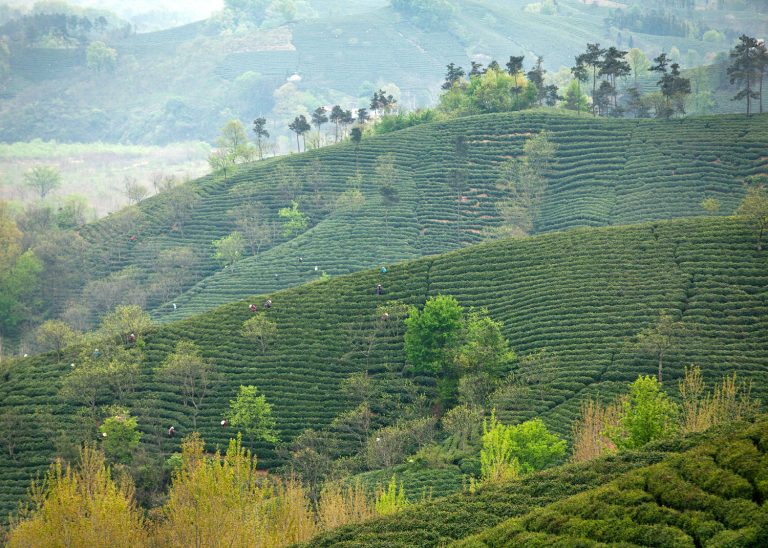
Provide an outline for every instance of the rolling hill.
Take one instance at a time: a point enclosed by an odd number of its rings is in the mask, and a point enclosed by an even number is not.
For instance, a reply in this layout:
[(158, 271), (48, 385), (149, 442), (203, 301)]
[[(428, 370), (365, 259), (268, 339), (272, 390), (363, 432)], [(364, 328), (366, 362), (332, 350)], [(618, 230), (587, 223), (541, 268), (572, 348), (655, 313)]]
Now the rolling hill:
[[(182, 437), (191, 431), (191, 418), (182, 403), (178, 388), (160, 379), (154, 371), (180, 338), (195, 341), (213, 362), (220, 377), (198, 416), (198, 428), (211, 447), (225, 443), (231, 433), (217, 426), (239, 384), (256, 384), (272, 404), (283, 441), (289, 441), (305, 428), (323, 428), (351, 404), (339, 396), (339, 383), (351, 373), (367, 370), (403, 396), (402, 325), (378, 324), (377, 306), (394, 300), (419, 305), (430, 295), (452, 294), (466, 307), (487, 307), (492, 317), (504, 322), (504, 332), (519, 356), (544, 349), (556, 358), (553, 372), (526, 398), (500, 396), (493, 403), (505, 422), (540, 416), (556, 431), (566, 436), (581, 400), (588, 396), (608, 397), (621, 392), (640, 374), (652, 374), (656, 368), (654, 357), (638, 353), (628, 341), (656, 318), (659, 309), (673, 309), (690, 329), (683, 343), (666, 358), (665, 381), (674, 384), (687, 364), (699, 364), (710, 382), (731, 371), (755, 381), (754, 395), (765, 400), (768, 389), (768, 254), (756, 251), (754, 233), (743, 221), (730, 218), (696, 218), (619, 227), (583, 228), (520, 239), (489, 242), (445, 254), (392, 265), (386, 274), (370, 270), (325, 281), (317, 281), (270, 295), (274, 305), (267, 313), (278, 324), (278, 335), (264, 352), (239, 335), (242, 323), (251, 316), (248, 300), (231, 303), (197, 316), (159, 326), (145, 336), (145, 358), (136, 389), (124, 402), (138, 416), (146, 451), (168, 455), (179, 443), (164, 436), (169, 424), (174, 424)], [(0, 413), (12, 407), (25, 418), (16, 431), (16, 459), (0, 455), (0, 510), (11, 511), (35, 474), (43, 470), (53, 456), (55, 434), (75, 428), (74, 407), (57, 397), (58, 386), (76, 358), (67, 352), (59, 362), (52, 353), (15, 361), (0, 379)], [(270, 468), (281, 461), (272, 447), (258, 446), (259, 463)], [(433, 378), (412, 378), (426, 392), (432, 394)], [(54, 419), (53, 431), (39, 426), (40, 417), (47, 414)], [(375, 295), (376, 283), (384, 285), (384, 296)]]
[[(127, 224), (119, 213), (80, 230), (95, 252), (89, 273), (98, 278), (134, 265), (146, 280), (162, 251), (187, 246), (197, 254), (191, 281), (201, 280), (181, 296), (172, 297), (178, 309), (156, 297), (147, 305), (162, 322), (185, 317), (251, 294), (266, 293), (314, 280), (323, 272), (333, 276), (449, 250), (482, 241), (501, 221), (496, 205), (502, 197), (497, 185), (499, 162), (521, 155), (525, 139), (545, 129), (558, 146), (536, 232), (542, 233), (582, 226), (604, 226), (703, 214), (700, 204), (706, 196), (718, 199), (723, 214), (732, 213), (743, 196), (743, 178), (768, 171), (768, 116), (716, 116), (669, 121), (596, 119), (543, 111), (481, 116), (425, 125), (363, 140), (358, 152), (350, 142), (298, 155), (241, 166), (234, 175), (205, 177), (190, 186), (201, 199), (180, 230), (168, 212), (177, 196), (172, 193), (145, 200), (138, 207), (139, 217)], [(279, 224), (278, 209), (287, 206), (294, 197), (310, 218), (310, 230), (292, 238), (277, 237), (273, 245), (225, 270), (212, 259), (211, 241), (234, 231), (237, 209), (250, 202), (262, 205), (266, 222)], [(392, 154), (399, 201), (385, 209), (374, 172), (377, 160)], [(363, 176), (361, 187), (366, 202), (353, 211), (334, 208), (334, 202), (347, 188), (358, 167)], [(467, 170), (466, 186), (458, 190), (450, 185), (451, 171), (459, 166)], [(457, 138), (465, 138), (468, 148), (466, 165), (459, 165), (453, 152)], [(280, 185), (287, 172), (296, 185), (288, 192)], [(64, 306), (64, 299), (50, 297), (54, 305)]]

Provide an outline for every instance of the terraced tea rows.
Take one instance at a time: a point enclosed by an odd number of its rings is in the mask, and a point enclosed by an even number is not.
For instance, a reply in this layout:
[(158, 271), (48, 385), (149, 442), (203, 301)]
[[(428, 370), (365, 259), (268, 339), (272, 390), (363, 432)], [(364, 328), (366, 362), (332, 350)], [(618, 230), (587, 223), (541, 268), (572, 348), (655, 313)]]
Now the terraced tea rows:
[[(767, 400), (768, 384), (768, 254), (756, 251), (752, 232), (743, 222), (722, 217), (552, 233), (527, 239), (487, 243), (443, 255), (392, 265), (386, 275), (376, 269), (298, 287), (270, 295), (275, 306), (267, 313), (278, 325), (278, 336), (265, 352), (239, 335), (242, 323), (249, 317), (248, 302), (260, 302), (263, 297), (232, 303), (195, 317), (159, 327), (146, 336), (146, 357), (137, 389), (127, 402), (139, 419), (147, 451), (168, 453), (176, 448), (179, 440), (164, 437), (169, 424), (174, 424), (182, 437), (191, 431), (191, 417), (175, 387), (160, 379), (154, 372), (179, 339), (192, 339), (214, 363), (220, 377), (198, 416), (198, 428), (211, 446), (222, 445), (232, 433), (217, 426), (239, 384), (256, 384), (272, 403), (283, 441), (289, 441), (304, 428), (322, 428), (350, 404), (339, 397), (339, 382), (351, 373), (366, 369), (382, 379), (396, 379), (403, 367), (402, 340), (395, 329), (377, 327), (377, 306), (392, 299), (415, 305), (438, 293), (453, 293), (464, 306), (487, 306), (492, 317), (505, 322), (505, 334), (519, 355), (546, 349), (556, 360), (526, 397), (502, 396), (494, 402), (503, 421), (523, 420), (540, 414), (556, 432), (566, 435), (583, 396), (598, 394), (605, 399), (622, 391), (638, 375), (656, 372), (655, 358), (636, 352), (627, 341), (654, 320), (661, 307), (679, 312), (690, 332), (682, 345), (666, 357), (665, 380), (673, 387), (686, 364), (698, 363), (710, 381), (732, 371), (755, 380), (755, 396)], [(52, 438), (32, 415), (35, 410), (46, 410), (63, 421), (61, 428), (72, 426), (74, 407), (57, 399), (57, 388), (74, 357), (66, 356), (57, 364), (49, 354), (18, 361), (0, 382), (0, 413), (11, 405), (27, 417), (18, 434), (17, 461), (0, 455), (0, 510), (9, 511), (32, 478), (53, 454)], [(260, 463), (268, 467), (280, 462), (272, 447), (258, 446)], [(428, 393), (432, 391), (430, 379), (416, 378)], [(381, 282), (385, 294), (378, 297), (373, 288)]]
[[(168, 302), (155, 313), (165, 321), (185, 317), (249, 294), (270, 292), (310, 280), (323, 271), (334, 276), (395, 261), (442, 252), (482, 240), (484, 232), (499, 225), (497, 165), (506, 158), (518, 156), (527, 137), (542, 130), (548, 130), (559, 147), (536, 231), (546, 232), (580, 226), (598, 226), (702, 214), (700, 203), (707, 196), (720, 200), (723, 214), (732, 212), (743, 195), (742, 179), (751, 174), (768, 171), (768, 158), (761, 151), (768, 148), (768, 115), (747, 120), (737, 116), (687, 119), (678, 121), (609, 120), (537, 112), (481, 116), (421, 126), (393, 134), (364, 140), (358, 151), (349, 143), (301, 155), (244, 166), (226, 180), (210, 176), (192, 184), (202, 199), (182, 227), (168, 220), (169, 196), (160, 196), (140, 204), (146, 219), (135, 229), (139, 242), (128, 241), (134, 230), (108, 218), (82, 231), (108, 261), (99, 260), (93, 269), (105, 273), (133, 264), (150, 271), (160, 250), (176, 246), (192, 246), (198, 255), (196, 277), (203, 280), (177, 301), (175, 312)], [(277, 211), (289, 203), (291, 195), (277, 188), (277, 166), (289, 166), (301, 181), (296, 194), (314, 226), (307, 232), (292, 239), (279, 238), (271, 249), (239, 262), (234, 269), (219, 271), (211, 256), (210, 242), (235, 229), (233, 211), (249, 200), (263, 204), (268, 222), (278, 223)], [(392, 153), (396, 167), (399, 202), (385, 210), (375, 179), (376, 159)], [(358, 211), (333, 211), (331, 205), (345, 189), (358, 167), (363, 175), (362, 191), (367, 200)], [(467, 181), (460, 192), (450, 186), (450, 173), (457, 165), (453, 150), (459, 135), (468, 142)]]
[[(628, 545), (669, 545), (668, 536), (675, 525), (693, 532), (689, 538), (677, 537), (681, 546), (694, 546), (694, 540), (710, 539), (720, 532), (725, 537), (717, 540), (742, 540), (756, 530), (766, 533), (765, 511), (743, 495), (751, 492), (748, 480), (765, 473), (767, 421), (764, 417), (755, 425), (740, 425), (729, 432), (713, 432), (655, 444), (640, 450), (576, 465), (562, 466), (513, 481), (481, 487), (476, 493), (454, 495), (441, 500), (417, 505), (394, 515), (340, 528), (317, 537), (303, 546), (351, 547), (364, 545), (373, 547), (440, 546), (484, 547), (521, 546), (589, 546), (615, 542), (619, 535), (644, 529), (645, 536)], [(651, 496), (638, 489), (638, 478), (645, 478), (669, 508), (658, 506)], [(719, 520), (739, 525), (752, 518), (746, 530), (728, 532)], [(717, 520), (711, 513), (690, 511), (693, 507), (700, 508), (702, 500), (716, 507)], [(726, 463), (713, 467), (710, 455), (731, 457)], [(541, 533), (537, 530), (559, 528), (569, 532), (561, 535)], [(765, 491), (761, 484), (754, 492)], [(717, 485), (715, 477), (726, 485)], [(634, 490), (625, 489), (631, 483)]]

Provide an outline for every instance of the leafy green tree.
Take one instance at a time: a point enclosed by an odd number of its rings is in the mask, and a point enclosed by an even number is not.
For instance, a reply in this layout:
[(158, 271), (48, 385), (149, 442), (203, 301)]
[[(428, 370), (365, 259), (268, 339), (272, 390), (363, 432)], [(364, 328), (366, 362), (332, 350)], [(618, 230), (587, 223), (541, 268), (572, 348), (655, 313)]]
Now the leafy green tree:
[(259, 395), (257, 387), (252, 385), (246, 386), (241, 385), (235, 400), (230, 401), (229, 419), (231, 426), (242, 430), (249, 440), (249, 448), (252, 454), (254, 441), (263, 441), (271, 443), (277, 443), (279, 439), (275, 421), (272, 415), (272, 408), (263, 394)]
[(15, 462), (17, 459), (16, 451), (19, 441), (19, 432), (25, 427), (27, 420), (15, 407), (7, 407), (0, 415), (0, 442), (7, 452), (9, 457)]
[(396, 476), (393, 475), (386, 489), (380, 490), (377, 494), (375, 500), (375, 507), (377, 515), (387, 515), (395, 513), (403, 509), (409, 504), (402, 483), (398, 486)]
[[(301, 147), (299, 138), (304, 135), (312, 128), (304, 115), (299, 115), (290, 123), (288, 127), (292, 132), (296, 133), (297, 141), (297, 151), (301, 153)], [(304, 140), (304, 147), (306, 151), (306, 140)]]
[(282, 233), (284, 237), (291, 237), (292, 235), (302, 233), (308, 228), (309, 220), (306, 214), (300, 210), (298, 202), (293, 201), (290, 208), (281, 208), (278, 212), (279, 217), (282, 219), (284, 224)]
[(661, 311), (656, 321), (653, 325), (641, 330), (637, 335), (637, 344), (640, 349), (654, 355), (658, 361), (658, 382), (662, 383), (663, 367), (664, 358), (669, 351), (675, 348), (680, 344), (680, 339), (686, 334), (685, 326), (680, 322), (674, 320), (671, 314), (667, 311)]
[(499, 480), (526, 474), (556, 465), (564, 459), (567, 443), (549, 431), (541, 419), (535, 419), (516, 425), (506, 426), (497, 421), (493, 412), (489, 425), (484, 423), (483, 446), (481, 453), (481, 467), (483, 478), (487, 480)]
[(38, 193), (40, 199), (44, 199), (51, 191), (55, 190), (61, 186), (61, 175), (57, 168), (50, 166), (38, 166), (23, 174), (24, 182), (27, 187)]
[(570, 110), (575, 110), (579, 113), (588, 109), (589, 105), (588, 98), (581, 91), (580, 81), (576, 78), (573, 79), (567, 87), (565, 93), (563, 108)]
[(455, 86), (463, 83), (466, 76), (466, 74), (463, 68), (452, 63), (446, 66), (446, 73), (445, 80), (441, 87), (444, 90), (449, 90)]
[(117, 64), (118, 55), (116, 50), (108, 46), (103, 41), (93, 41), (88, 46), (86, 50), (86, 64), (88, 68), (100, 72), (105, 71), (110, 72), (114, 70)]
[(329, 121), (326, 108), (320, 105), (312, 114), (312, 123), (317, 129), (318, 135), (318, 139), (320, 136), (320, 132), (323, 125)]
[(395, 185), (398, 173), (395, 164), (395, 157), (394, 153), (388, 153), (377, 158), (376, 165), (374, 170), (375, 176), (375, 180), (382, 198), (382, 205), (384, 206), (385, 218), (385, 230), (389, 239), (389, 225), (388, 220), (391, 207), (399, 201), (399, 194)]
[[(43, 265), (31, 250), (12, 256), (6, 257), (4, 263), (0, 262), (0, 352), (2, 348), (3, 338), (13, 334), (22, 323), (32, 317), (33, 313), (32, 307), (35, 293), (43, 270)], [(2, 260), (3, 250), (0, 250), (0, 260)], [(0, 249), (4, 245), (0, 243)]]
[(272, 231), (267, 219), (266, 212), (261, 204), (254, 202), (249, 202), (239, 207), (233, 212), (235, 217), (238, 230), (250, 248), (253, 255), (257, 255), (262, 247), (272, 242)]
[(35, 340), (38, 346), (44, 351), (54, 350), (57, 355), (57, 359), (61, 360), (61, 350), (68, 345), (73, 344), (77, 342), (77, 335), (66, 323), (60, 320), (48, 320), (35, 329)]
[(756, 236), (757, 244), (757, 250), (761, 251), (763, 247), (763, 238), (765, 233), (768, 228), (768, 192), (763, 184), (759, 184), (748, 188), (747, 192), (736, 213), (748, 221), (752, 226)]
[(629, 396), (622, 403), (622, 413), (620, 421), (620, 428), (608, 433), (610, 437), (617, 447), (629, 449), (640, 447), (651, 441), (664, 437), (673, 433), (677, 427), (677, 420), (678, 408), (661, 389), (661, 383), (654, 376), (640, 376), (630, 387)]
[(66, 401), (84, 406), (90, 415), (91, 420), (96, 420), (98, 405), (111, 399), (123, 403), (134, 390), (139, 375), (143, 354), (136, 348), (126, 349), (121, 345), (99, 344), (98, 348), (94, 345), (105, 341), (95, 340), (84, 346), (83, 350), (73, 363), (71, 370), (63, 379), (59, 393), (61, 398)]
[(471, 310), (468, 315), (462, 338), (463, 342), (456, 353), (456, 362), (461, 369), (473, 373), (487, 372), (493, 375), (498, 375), (506, 365), (515, 359), (515, 353), (510, 349), (508, 340), (500, 333), (503, 326), (501, 322), (493, 320), (488, 314), (487, 308), (479, 310)]
[(180, 389), (182, 396), (182, 402), (185, 407), (191, 407), (193, 428), (196, 428), (196, 419), (214, 381), (214, 372), (212, 364), (202, 356), (201, 351), (197, 345), (190, 341), (179, 341), (176, 345), (174, 352), (166, 357), (158, 371), (161, 376)]
[(730, 53), (731, 63), (727, 70), (731, 84), (737, 83), (743, 86), (733, 98), (734, 101), (746, 99), (746, 114), (750, 115), (752, 110), (751, 105), (752, 100), (760, 100), (760, 110), (762, 114), (762, 85), (765, 71), (768, 66), (768, 54), (765, 43), (744, 34), (739, 38), (739, 42)]
[(197, 261), (197, 257), (192, 247), (177, 247), (161, 250), (153, 264), (153, 271), (150, 277), (151, 286), (154, 294), (159, 294), (162, 301), (166, 302), (183, 291), (184, 287), (195, 279), (195, 271), (194, 267)]
[(245, 242), (240, 232), (234, 231), (228, 235), (211, 243), (214, 249), (213, 259), (214, 258), (226, 267), (230, 267), (234, 268), (235, 263), (241, 259), (245, 250)]
[(700, 204), (702, 208), (709, 213), (714, 215), (719, 211), (720, 205), (719, 201), (714, 198), (709, 197), (704, 199)]
[(355, 146), (355, 167), (356, 171), (359, 170), (359, 150), (360, 146), (363, 136), (363, 131), (362, 127), (353, 127), (350, 133), (350, 137)]
[[(576, 57), (576, 67), (583, 67), (586, 71), (591, 71), (593, 79), (592, 92), (593, 105), (594, 105), (597, 93), (597, 78), (598, 72), (602, 65), (604, 55), (606, 50), (600, 47), (600, 43), (588, 43), (586, 51)], [(596, 115), (597, 111), (593, 109), (593, 114)]]
[(270, 319), (264, 314), (259, 314), (252, 317), (245, 322), (241, 331), (242, 336), (250, 341), (258, 343), (261, 347), (264, 352), (269, 344), (276, 336), (278, 331), (277, 323)]
[(681, 76), (679, 63), (674, 63), (670, 64), (666, 53), (662, 53), (653, 60), (657, 64), (652, 66), (649, 70), (661, 74), (660, 80), (657, 83), (660, 89), (663, 99), (662, 108), (657, 108), (656, 116), (668, 119), (676, 113), (685, 114), (685, 98), (691, 93), (691, 87), (690, 80)]
[(449, 375), (453, 374), (452, 359), (456, 346), (459, 341), (463, 324), (463, 309), (454, 297), (447, 295), (439, 295), (428, 299), (422, 311), (413, 306), (409, 310), (409, 317), (405, 320), (406, 330), (404, 340), (406, 357), (417, 372), (438, 375)]
[(133, 458), (133, 454), (138, 445), (141, 438), (141, 434), (137, 428), (138, 426), (137, 419), (129, 414), (127, 410), (123, 410), (119, 414), (109, 417), (103, 421), (99, 428), (102, 437), (101, 440), (102, 448), (107, 458), (114, 463), (129, 464)]
[(256, 141), (258, 154), (260, 160), (263, 160), (263, 152), (266, 139), (269, 139), (270, 135), (269, 131), (266, 130), (266, 126), (267, 122), (265, 118), (260, 117), (253, 120), (253, 131), (256, 137)]
[(627, 53), (626, 58), (631, 68), (635, 86), (638, 84), (638, 76), (641, 74), (645, 74), (649, 69), (651, 65), (649, 60), (643, 51), (638, 48), (631, 48)]
[[(195, 208), (199, 204), (201, 200), (200, 196), (196, 193), (191, 185), (187, 184), (183, 184), (174, 187), (166, 192), (166, 198), (167, 216), (171, 226), (171, 230), (178, 230), (184, 237), (184, 227)], [(228, 159), (225, 165), (229, 165)]]
[(466, 450), (476, 439), (479, 435), (481, 431), (482, 419), (482, 411), (479, 407), (463, 404), (457, 406), (446, 412), (441, 419), (441, 423), (444, 431), (453, 438), (456, 448), (462, 451)]
[(237, 119), (231, 119), (222, 127), (220, 135), (217, 140), (217, 146), (219, 150), (223, 152), (223, 159), (227, 164), (231, 166), (243, 161), (249, 161), (252, 157), (253, 151), (247, 137), (245, 129), (241, 121)]
[(499, 185), (506, 191), (508, 198), (500, 203), (499, 209), (507, 224), (519, 228), (524, 234), (529, 234), (535, 227), (543, 197), (547, 187), (545, 175), (556, 150), (557, 145), (549, 140), (549, 132), (543, 131), (534, 137), (528, 140), (524, 146), (524, 159), (510, 159), (500, 164), (499, 169), (500, 178)]
[(151, 319), (148, 313), (144, 312), (141, 307), (134, 305), (119, 305), (111, 312), (104, 317), (99, 328), (99, 334), (108, 340), (116, 343), (129, 344), (132, 333), (138, 340), (149, 330), (152, 325)]

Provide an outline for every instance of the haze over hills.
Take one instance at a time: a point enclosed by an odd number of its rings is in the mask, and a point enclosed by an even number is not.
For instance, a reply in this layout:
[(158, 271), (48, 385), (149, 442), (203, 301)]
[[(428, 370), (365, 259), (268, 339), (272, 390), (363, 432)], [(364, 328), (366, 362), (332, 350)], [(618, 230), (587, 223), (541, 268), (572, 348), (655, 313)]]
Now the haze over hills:
[[(83, 49), (26, 47), (11, 41), (11, 74), (0, 109), (0, 139), (7, 141), (46, 139), (154, 144), (190, 140), (213, 141), (219, 128), (232, 116), (248, 121), (259, 115), (267, 116), (272, 134), (287, 137), (277, 143), (283, 152), (289, 150), (287, 123), (297, 114), (310, 112), (318, 106), (340, 103), (347, 108), (367, 107), (371, 92), (388, 85), (407, 109), (434, 104), (446, 65), (451, 61), (468, 68), (471, 60), (486, 64), (495, 58), (503, 64), (510, 55), (525, 55), (527, 69), (539, 55), (557, 83), (564, 87), (569, 74), (553, 75), (563, 67), (571, 67), (587, 41), (644, 49), (649, 59), (673, 48), (685, 68), (711, 63), (719, 52), (727, 51), (736, 32), (764, 35), (768, 14), (753, 9), (719, 11), (670, 11), (669, 17), (690, 18), (697, 30), (690, 37), (647, 33), (610, 24), (611, 9), (574, 0), (560, 0), (554, 12), (529, 7), (539, 4), (518, 0), (503, 3), (469, 0), (443, 22), (425, 25), (379, 1), (357, 0), (340, 10), (336, 3), (318, 0), (300, 4), (287, 22), (276, 19), (260, 30), (241, 25), (232, 32), (220, 18), (158, 32), (118, 37), (108, 40), (118, 55), (114, 72), (88, 70)], [(724, 94), (715, 93), (715, 102), (688, 108), (695, 113), (739, 110)], [(705, 41), (702, 37), (706, 28), (714, 29), (716, 41)], [(719, 76), (716, 87), (728, 87)], [(296, 74), (301, 80), (286, 80)]]

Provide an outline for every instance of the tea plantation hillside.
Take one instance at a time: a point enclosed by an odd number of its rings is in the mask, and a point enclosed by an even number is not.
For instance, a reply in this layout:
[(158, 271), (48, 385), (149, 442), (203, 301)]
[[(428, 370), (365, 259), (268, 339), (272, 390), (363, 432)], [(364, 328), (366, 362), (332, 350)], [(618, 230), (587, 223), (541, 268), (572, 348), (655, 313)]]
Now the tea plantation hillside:
[(315, 538), (304, 546), (362, 546), (391, 547), (448, 545), (459, 547), (548, 546), (603, 546), (622, 541), (629, 546), (704, 546), (707, 540), (714, 545), (756, 546), (763, 544), (768, 533), (768, 517), (765, 504), (768, 443), (768, 420), (763, 416), (755, 425), (739, 425), (728, 432), (721, 431), (653, 444), (641, 450), (576, 465), (563, 466), (531, 475), (519, 480), (481, 487), (476, 493), (454, 495), (440, 500), (416, 505), (395, 515), (341, 528)]
[[(515, 114), (480, 116), (421, 126), (364, 140), (357, 152), (351, 143), (245, 166), (226, 178), (210, 176), (191, 184), (201, 200), (181, 226), (169, 212), (177, 195), (172, 193), (147, 200), (138, 207), (144, 219), (128, 223), (119, 215), (107, 218), (80, 232), (100, 252), (92, 271), (99, 277), (134, 264), (145, 274), (153, 269), (160, 251), (187, 245), (197, 252), (196, 279), (205, 278), (182, 297), (175, 297), (176, 310), (168, 303), (156, 313), (165, 320), (188, 316), (229, 301), (304, 283), (322, 274), (338, 275), (414, 257), (446, 251), (483, 240), (487, 231), (499, 226), (498, 163), (520, 155), (527, 137), (546, 129), (558, 147), (536, 233), (582, 226), (600, 226), (702, 214), (700, 203), (706, 196), (718, 199), (723, 213), (732, 213), (744, 194), (742, 180), (749, 175), (768, 171), (768, 115), (751, 117), (723, 116), (670, 121), (598, 119), (541, 112)], [(278, 211), (294, 197), (310, 217), (311, 229), (291, 239), (278, 237), (274, 245), (222, 272), (212, 258), (211, 241), (234, 231), (236, 211), (248, 201), (263, 204), (267, 221), (279, 224)], [(385, 208), (377, 183), (375, 163), (389, 153), (393, 156), (398, 202)], [(362, 171), (365, 202), (356, 212), (332, 207), (358, 168)], [(468, 147), (466, 166), (458, 161), (453, 151), (457, 138), (464, 137)], [(451, 184), (451, 172), (466, 167), (467, 181), (460, 189)], [(149, 305), (150, 309), (164, 304), (154, 299)], [(284, 184), (286, 177), (297, 184), (291, 188)]]
[[(582, 398), (599, 393), (603, 398), (622, 392), (640, 374), (653, 374), (657, 366), (653, 356), (638, 353), (628, 341), (656, 318), (661, 308), (677, 311), (688, 328), (684, 343), (666, 356), (665, 381), (674, 385), (687, 364), (698, 363), (710, 382), (732, 371), (755, 381), (754, 395), (766, 401), (768, 394), (768, 253), (756, 251), (754, 233), (743, 221), (728, 218), (697, 218), (618, 227), (576, 229), (524, 239), (490, 242), (446, 254), (393, 265), (385, 275), (377, 269), (304, 285), (270, 295), (274, 305), (266, 314), (278, 324), (277, 338), (264, 350), (240, 336), (241, 324), (251, 316), (247, 305), (264, 297), (231, 303), (201, 315), (161, 326), (146, 335), (145, 359), (136, 390), (124, 400), (138, 418), (146, 450), (167, 454), (178, 447), (179, 438), (191, 433), (191, 417), (176, 386), (162, 380), (154, 371), (181, 338), (195, 341), (220, 374), (198, 417), (198, 429), (211, 447), (224, 444), (232, 433), (218, 425), (240, 384), (256, 384), (272, 405), (282, 440), (289, 441), (305, 428), (323, 428), (352, 404), (339, 397), (339, 383), (352, 373), (366, 370), (399, 391), (403, 368), (402, 325), (380, 321), (377, 306), (396, 300), (419, 306), (431, 295), (452, 294), (466, 307), (487, 307), (492, 317), (504, 322), (504, 331), (519, 356), (543, 349), (555, 357), (554, 366), (527, 398), (498, 398), (492, 402), (504, 422), (540, 416), (556, 431), (566, 436)], [(11, 511), (33, 477), (52, 459), (57, 434), (75, 430), (75, 406), (58, 399), (58, 386), (77, 358), (66, 352), (58, 363), (52, 353), (16, 361), (0, 377), (0, 413), (10, 406), (26, 418), (17, 430), (15, 460), (5, 450), (0, 456), (0, 511)], [(280, 461), (271, 446), (258, 446), (259, 464), (272, 467)], [(430, 395), (434, 381), (428, 378), (413, 378)], [(169, 440), (164, 433), (172, 423), (181, 435)], [(55, 418), (53, 431), (43, 427), (47, 414)], [(381, 282), (385, 293), (378, 297), (373, 288)]]

